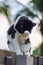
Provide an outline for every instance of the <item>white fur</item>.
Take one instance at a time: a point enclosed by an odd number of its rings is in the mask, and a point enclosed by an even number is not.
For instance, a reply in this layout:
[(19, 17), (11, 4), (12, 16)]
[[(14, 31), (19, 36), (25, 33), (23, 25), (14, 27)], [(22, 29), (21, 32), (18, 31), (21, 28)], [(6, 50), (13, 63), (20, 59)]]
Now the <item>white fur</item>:
[[(30, 44), (24, 44), (26, 39), (28, 39), (24, 36), (27, 35), (28, 36), (28, 34), (27, 33), (29, 32), (27, 32), (21, 35), (20, 33), (16, 32), (15, 37), (14, 39), (11, 38), (11, 34), (9, 37), (7, 34), (7, 37), (10, 42), (10, 44), (8, 44), (9, 50), (17, 53), (15, 54), (18, 55), (23, 55), (23, 53), (26, 55), (30, 55), (29, 51), (30, 47)], [(20, 37), (19, 38), (19, 36), (20, 36)]]
[(21, 45), (21, 50), (24, 54), (25, 55), (31, 56), (29, 55), (31, 55), (31, 51), (30, 53), (29, 51), (31, 47), (31, 44), (29, 43), (27, 44), (25, 44)]
[[(21, 37), (22, 38), (18, 40), (20, 41), (21, 39), (20, 45), (21, 43), (20, 47), (22, 54), (23, 52), (25, 56), (26, 55), (30, 56), (30, 52), (29, 51), (31, 47), (31, 43), (30, 42), (26, 44), (25, 45), (25, 40), (29, 38), (29, 32), (27, 30), (23, 33), (25, 34), (20, 35)], [(19, 38), (20, 38), (20, 37), (19, 36)]]
[[(8, 38), (11, 44), (9, 45), (8, 46), (10, 50), (16, 52), (17, 55), (23, 55), (24, 52), (24, 54), (29, 56), (31, 54), (32, 55), (33, 51), (37, 48), (42, 44), (42, 35), (41, 34), (39, 25), (35, 25), (37, 26), (34, 26), (30, 34), (27, 30), (23, 33), (25, 34), (21, 34), (17, 31), (15, 35), (15, 37), (16, 38), (12, 39), (10, 34), (10, 36), (8, 36)], [(30, 39), (30, 43), (26, 44), (24, 44), (26, 39), (29, 38)], [(31, 52), (30, 54), (29, 50), (31, 47)]]
[(10, 42), (10, 44), (8, 44), (9, 50), (15, 52), (16, 52), (17, 55), (23, 55), (20, 50), (19, 42), (18, 41), (18, 36), (16, 32), (15, 37), (14, 39), (11, 38), (11, 34), (10, 37), (8, 34), (7, 37)]

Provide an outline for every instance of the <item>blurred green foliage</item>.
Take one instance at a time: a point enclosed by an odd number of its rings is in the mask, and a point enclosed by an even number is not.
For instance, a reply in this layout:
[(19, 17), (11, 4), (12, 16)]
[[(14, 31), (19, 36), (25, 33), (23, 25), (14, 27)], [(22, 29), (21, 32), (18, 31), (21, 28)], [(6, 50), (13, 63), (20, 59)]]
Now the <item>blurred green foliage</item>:
[(43, 11), (43, 0), (32, 0), (33, 4), (34, 2), (35, 4), (42, 13)]
[(40, 56), (41, 54), (40, 55), (41, 50), (40, 47), (38, 48), (34, 51), (33, 50), (33, 55)]

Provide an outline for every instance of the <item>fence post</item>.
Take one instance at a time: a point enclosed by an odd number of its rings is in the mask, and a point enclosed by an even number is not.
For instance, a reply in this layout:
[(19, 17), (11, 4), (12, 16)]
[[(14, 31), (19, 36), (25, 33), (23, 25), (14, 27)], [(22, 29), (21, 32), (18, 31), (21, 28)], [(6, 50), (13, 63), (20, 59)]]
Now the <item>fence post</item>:
[(5, 65), (12, 65), (12, 56), (6, 56), (5, 55), (4, 60)]
[(42, 42), (41, 49), (41, 56), (43, 56), (43, 44)]
[(26, 55), (21, 56), (23, 55), (20, 55), (16, 56), (16, 65), (33, 65), (33, 57), (29, 56), (24, 56)]

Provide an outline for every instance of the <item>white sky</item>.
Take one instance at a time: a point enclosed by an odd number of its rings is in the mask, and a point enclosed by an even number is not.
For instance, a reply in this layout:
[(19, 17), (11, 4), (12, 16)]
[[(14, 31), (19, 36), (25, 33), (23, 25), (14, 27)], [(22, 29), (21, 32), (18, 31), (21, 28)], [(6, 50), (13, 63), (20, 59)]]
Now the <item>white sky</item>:
[(26, 4), (31, 1), (29, 0), (17, 0), (20, 2), (25, 5)]
[(0, 0), (0, 2), (3, 2), (5, 0)]
[[(24, 4), (26, 4), (31, 0), (17, 0), (20, 2)], [(4, 0), (0, 0), (0, 2), (6, 1)]]

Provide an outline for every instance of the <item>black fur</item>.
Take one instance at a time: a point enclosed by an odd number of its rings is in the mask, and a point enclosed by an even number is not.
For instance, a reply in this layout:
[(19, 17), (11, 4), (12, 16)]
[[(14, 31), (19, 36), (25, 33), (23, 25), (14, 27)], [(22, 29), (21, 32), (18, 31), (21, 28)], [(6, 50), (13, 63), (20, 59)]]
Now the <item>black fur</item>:
[(10, 41), (8, 39), (7, 44), (10, 44)]
[(13, 37), (14, 39), (15, 35), (16, 32), (14, 28), (14, 23), (9, 29), (7, 32), (9, 36), (10, 34), (12, 39)]
[[(28, 17), (27, 16), (21, 16), (17, 22), (15, 28), (14, 28), (14, 24), (8, 29), (7, 33), (8, 35), (11, 35), (11, 38), (14, 39), (15, 37), (16, 30), (17, 30), (20, 34), (23, 34), (26, 30), (28, 31), (31, 32), (32, 28), (36, 25), (35, 23), (33, 23), (32, 21), (28, 19)], [(30, 43), (30, 40), (28, 39), (25, 41), (25, 44)], [(10, 42), (8, 41), (8, 44), (10, 44)], [(15, 30), (15, 29), (17, 29)]]
[(30, 19), (29, 21), (28, 17), (24, 16), (21, 17), (20, 17), (15, 27), (18, 31), (19, 33), (23, 34), (24, 32), (24, 31), (28, 30), (30, 33), (31, 31), (34, 25), (35, 27), (36, 23), (33, 23)]
[(29, 52), (31, 52), (31, 48), (30, 47)]
[(30, 42), (29, 38), (25, 40), (25, 44), (31, 43)]

